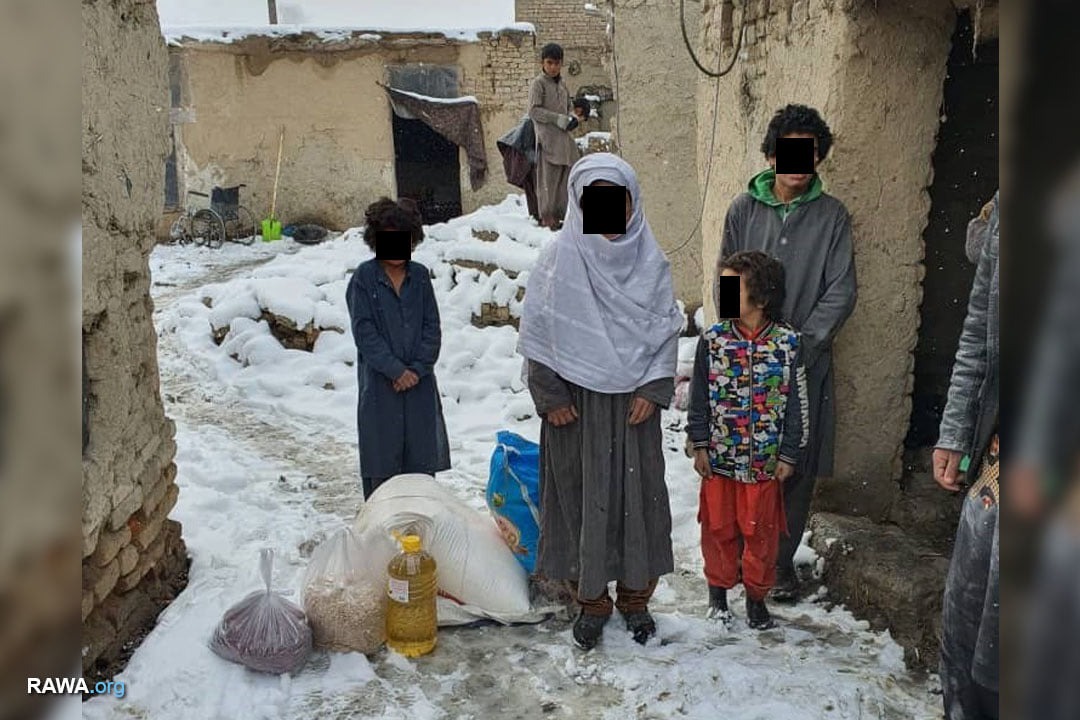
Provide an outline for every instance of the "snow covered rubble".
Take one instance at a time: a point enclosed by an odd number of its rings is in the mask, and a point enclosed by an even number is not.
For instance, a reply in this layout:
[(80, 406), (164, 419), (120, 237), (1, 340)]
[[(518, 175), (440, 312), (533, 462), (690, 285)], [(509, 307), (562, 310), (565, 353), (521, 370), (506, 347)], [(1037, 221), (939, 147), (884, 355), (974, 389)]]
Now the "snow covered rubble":
[[(216, 658), (205, 644), (225, 609), (258, 585), (259, 548), (275, 549), (275, 588), (290, 588), (294, 600), (313, 545), (353, 518), (361, 502), (355, 444), (355, 366), (344, 295), (349, 271), (371, 255), (356, 229), (311, 248), (288, 241), (215, 250), (161, 246), (151, 255), (163, 398), (177, 428), (180, 498), (175, 510), (193, 559), (189, 586), (166, 611), (120, 677), (129, 688), (124, 698), (98, 697), (82, 705), (86, 718), (262, 718), (363, 717), (404, 718), (494, 717), (512, 709), (517, 717), (656, 718), (681, 717), (779, 718), (939, 718), (940, 702), (927, 683), (904, 670), (901, 647), (843, 610), (812, 602), (775, 609), (781, 628), (758, 635), (740, 622), (729, 636), (702, 619), (705, 603), (696, 518), (698, 482), (682, 449), (682, 412), (663, 412), (677, 571), (662, 579), (653, 603), (660, 635), (645, 648), (636, 645), (613, 617), (600, 648), (584, 655), (571, 646), (568, 622), (558, 618), (536, 626), (442, 630), (436, 653), (414, 662), (386, 652), (373, 657), (317, 653), (296, 677), (262, 676)], [(538, 251), (553, 235), (532, 225), (520, 196), (510, 196), (502, 203), (430, 228), (414, 257), (432, 269), (443, 323), (443, 351), (437, 368), (455, 467), (438, 478), (467, 503), (481, 510), (495, 431), (506, 428), (536, 440), (540, 426), (521, 381), (513, 327), (475, 328), (470, 321), (482, 302), (498, 299), (519, 312), (516, 296)], [(320, 332), (312, 352), (284, 349), (257, 318), (265, 308), (303, 325), (345, 330)], [(212, 328), (230, 327), (220, 346), (214, 342)], [(493, 243), (478, 239), (472, 231), (498, 233)], [(734, 608), (741, 619), (741, 593), (736, 591)], [(804, 562), (815, 562), (810, 549), (802, 548)], [(504, 269), (489, 274), (478, 268), (491, 265)]]

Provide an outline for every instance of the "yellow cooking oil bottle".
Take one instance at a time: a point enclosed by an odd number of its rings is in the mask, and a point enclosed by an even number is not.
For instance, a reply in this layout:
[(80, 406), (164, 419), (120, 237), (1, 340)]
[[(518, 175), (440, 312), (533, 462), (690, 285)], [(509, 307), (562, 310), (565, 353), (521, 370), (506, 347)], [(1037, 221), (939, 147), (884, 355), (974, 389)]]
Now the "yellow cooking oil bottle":
[(388, 647), (406, 657), (415, 657), (427, 654), (433, 650), (437, 641), (437, 617), (436, 602), (437, 588), (436, 565), (434, 558), (423, 550), (420, 537), (416, 535), (404, 535), (401, 539), (402, 552), (393, 558), (388, 567), (388, 599), (386, 615), (386, 634)]

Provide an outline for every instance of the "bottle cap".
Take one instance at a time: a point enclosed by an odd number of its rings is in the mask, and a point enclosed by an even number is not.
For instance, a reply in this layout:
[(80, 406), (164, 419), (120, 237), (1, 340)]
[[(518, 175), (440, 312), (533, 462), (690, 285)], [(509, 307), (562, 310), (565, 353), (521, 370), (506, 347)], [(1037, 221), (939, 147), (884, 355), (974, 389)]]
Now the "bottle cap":
[(422, 547), (420, 537), (416, 535), (406, 535), (401, 538), (401, 544), (404, 551), (408, 553), (417, 553), (421, 551)]

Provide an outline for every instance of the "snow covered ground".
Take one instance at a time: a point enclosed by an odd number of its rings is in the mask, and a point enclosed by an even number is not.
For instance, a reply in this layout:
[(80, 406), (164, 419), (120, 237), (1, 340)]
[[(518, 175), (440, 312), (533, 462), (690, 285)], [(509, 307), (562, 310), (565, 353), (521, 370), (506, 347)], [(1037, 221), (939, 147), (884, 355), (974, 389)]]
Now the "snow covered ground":
[[(179, 501), (174, 511), (193, 559), (189, 586), (166, 611), (124, 671), (125, 698), (100, 697), (83, 704), (84, 717), (189, 720), (280, 718), (671, 718), (938, 718), (940, 701), (929, 684), (906, 673), (899, 645), (841, 610), (810, 602), (775, 610), (781, 627), (765, 633), (750, 632), (742, 622), (727, 636), (703, 619), (706, 594), (698, 548), (697, 480), (682, 450), (682, 412), (664, 412), (677, 571), (661, 581), (653, 605), (660, 635), (642, 649), (613, 617), (600, 648), (584, 654), (571, 646), (569, 622), (556, 618), (538, 626), (442, 630), (435, 654), (412, 662), (386, 651), (373, 658), (317, 652), (297, 677), (271, 677), (253, 673), (213, 656), (206, 643), (224, 610), (258, 585), (259, 548), (275, 549), (274, 585), (297, 599), (300, 580), (313, 545), (353, 517), (361, 503), (355, 442), (355, 359), (344, 296), (349, 271), (371, 255), (356, 230), (313, 247), (284, 242), (212, 249), (158, 246), (151, 258), (163, 399), (176, 425)], [(480, 510), (496, 431), (504, 428), (537, 440), (540, 426), (520, 379), (513, 327), (473, 328), (469, 319), (484, 301), (510, 302), (514, 314), (520, 310), (515, 297), (539, 248), (553, 236), (528, 220), (522, 197), (514, 197), (447, 224), (428, 227), (414, 258), (433, 269), (445, 336), (437, 373), (442, 390), (454, 468), (439, 479)], [(261, 309), (326, 328), (312, 353), (283, 349), (258, 319)], [(495, 243), (474, 238), (473, 230), (498, 232)], [(221, 346), (214, 343), (213, 329), (231, 327)], [(518, 272), (485, 274), (479, 262)], [(743, 617), (740, 592), (733, 607)]]

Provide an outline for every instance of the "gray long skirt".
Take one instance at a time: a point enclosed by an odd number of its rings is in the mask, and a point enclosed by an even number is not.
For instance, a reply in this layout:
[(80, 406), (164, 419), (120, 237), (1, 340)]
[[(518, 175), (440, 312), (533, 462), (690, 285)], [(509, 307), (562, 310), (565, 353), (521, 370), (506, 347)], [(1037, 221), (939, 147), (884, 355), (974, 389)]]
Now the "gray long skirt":
[(600, 394), (568, 383), (579, 418), (563, 428), (542, 423), (540, 447), (542, 512), (538, 570), (549, 579), (577, 581), (581, 597), (596, 598), (606, 592), (608, 582), (617, 581), (632, 589), (645, 589), (650, 581), (674, 570), (669, 499), (666, 483), (659, 407), (646, 422), (631, 427), (626, 420), (634, 394)]

